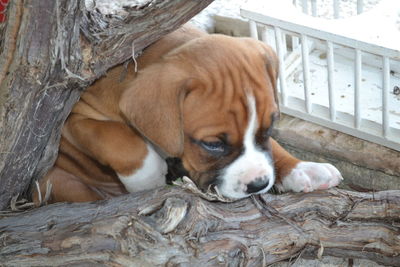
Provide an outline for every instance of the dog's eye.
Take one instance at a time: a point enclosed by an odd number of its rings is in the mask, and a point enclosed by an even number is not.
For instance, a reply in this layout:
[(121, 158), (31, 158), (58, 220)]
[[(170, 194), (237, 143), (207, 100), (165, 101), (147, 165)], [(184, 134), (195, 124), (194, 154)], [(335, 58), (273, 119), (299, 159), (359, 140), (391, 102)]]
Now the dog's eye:
[(271, 136), (274, 125), (274, 123), (279, 117), (279, 113), (275, 112), (271, 114), (271, 123), (269, 127), (265, 130), (264, 130), (262, 134), (264, 139), (266, 140)]
[(212, 154), (221, 154), (225, 152), (226, 148), (226, 146), (224, 142), (220, 141), (209, 142), (205, 141), (200, 141), (200, 144), (203, 149)]

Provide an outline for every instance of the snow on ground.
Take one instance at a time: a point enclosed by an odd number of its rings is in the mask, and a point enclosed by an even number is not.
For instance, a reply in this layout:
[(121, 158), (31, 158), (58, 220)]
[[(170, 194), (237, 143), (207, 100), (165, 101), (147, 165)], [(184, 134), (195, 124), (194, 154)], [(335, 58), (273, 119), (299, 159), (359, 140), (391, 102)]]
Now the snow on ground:
[[(240, 13), (240, 7), (248, 2), (248, 0), (216, 0), (190, 21), (197, 26), (210, 32), (214, 31), (213, 30), (214, 24), (213, 17), (214, 15), (225, 16), (235, 18), (241, 18)], [(339, 7), (339, 18), (344, 18), (358, 14), (356, 6), (357, 0), (341, 0)], [(317, 17), (323, 17), (329, 19), (333, 18), (333, 0), (316, 0), (317, 4)], [(383, 0), (364, 0), (364, 6), (363, 11), (365, 12), (370, 10)], [(296, 4), (299, 9), (303, 8), (302, 7), (302, 0), (293, 0)], [(400, 12), (399, 14), (398, 25), (400, 31)], [(311, 12), (311, 4), (309, 4), (309, 12)]]
[(240, 7), (248, 1), (242, 0), (215, 0), (206, 8), (192, 19), (190, 22), (196, 26), (209, 32), (214, 32), (215, 22), (213, 18), (215, 15), (224, 16), (228, 17), (241, 19), (240, 12)]

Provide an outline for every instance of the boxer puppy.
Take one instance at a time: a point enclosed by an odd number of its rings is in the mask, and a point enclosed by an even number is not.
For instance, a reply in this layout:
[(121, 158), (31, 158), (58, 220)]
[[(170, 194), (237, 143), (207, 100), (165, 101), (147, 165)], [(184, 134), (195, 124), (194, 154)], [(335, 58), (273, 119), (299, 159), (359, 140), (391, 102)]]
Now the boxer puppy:
[[(179, 166), (181, 175), (187, 175), (203, 190), (214, 184), (223, 196), (235, 199), (266, 192), (275, 184), (282, 191), (306, 192), (336, 186), (342, 178), (338, 170), (330, 164), (300, 161), (292, 156), (270, 137), (274, 122), (279, 118), (276, 87), (278, 60), (271, 48), (259, 41), (248, 38), (236, 38), (220, 35), (210, 35), (188, 27), (184, 27), (163, 38), (145, 50), (138, 62), (138, 73), (131, 67), (117, 66), (87, 89), (74, 107), (63, 128), (58, 157), (54, 166), (40, 182), (40, 193), (44, 195), (47, 183), (52, 183), (50, 202), (66, 201), (73, 202), (91, 201), (108, 198), (116, 195), (154, 188), (165, 184), (168, 169), (166, 159), (172, 157)], [(36, 191), (34, 198), (37, 203), (39, 196)]]

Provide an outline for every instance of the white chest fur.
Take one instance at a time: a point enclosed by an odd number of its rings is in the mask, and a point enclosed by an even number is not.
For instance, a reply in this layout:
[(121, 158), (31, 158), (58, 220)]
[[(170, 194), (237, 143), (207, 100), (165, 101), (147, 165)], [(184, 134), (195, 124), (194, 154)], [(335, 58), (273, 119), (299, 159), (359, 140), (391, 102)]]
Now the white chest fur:
[(126, 176), (119, 174), (117, 174), (120, 180), (124, 185), (128, 192), (135, 192), (155, 188), (166, 184), (166, 176), (168, 169), (167, 165), (165, 161), (154, 149), (151, 144), (147, 144), (147, 148), (148, 152), (145, 158), (141, 167), (133, 172), (131, 175)]

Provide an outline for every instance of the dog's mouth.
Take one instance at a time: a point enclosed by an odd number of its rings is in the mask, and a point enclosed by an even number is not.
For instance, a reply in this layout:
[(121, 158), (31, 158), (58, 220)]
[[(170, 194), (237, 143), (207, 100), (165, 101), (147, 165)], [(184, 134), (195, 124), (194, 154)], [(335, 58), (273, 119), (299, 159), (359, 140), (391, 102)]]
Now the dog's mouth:
[(223, 181), (221, 175), (221, 171), (213, 171), (198, 173), (191, 173), (184, 167), (181, 158), (167, 158), (166, 161), (168, 166), (167, 181), (168, 184), (172, 184), (178, 179), (185, 177), (189, 177), (196, 186), (204, 192), (223, 198), (228, 198), (232, 200), (244, 198), (254, 194), (264, 193), (269, 190), (260, 190), (259, 192), (249, 193), (242, 193), (234, 195), (225, 195), (223, 191)]
[(166, 162), (168, 166), (168, 170), (166, 178), (167, 178), (167, 183), (171, 184), (174, 181), (179, 178), (186, 176), (190, 176), (189, 173), (184, 167), (181, 159), (179, 158), (174, 157), (174, 158), (171, 157), (166, 159)]
[(205, 191), (211, 188), (218, 187), (222, 182), (218, 179), (220, 172), (215, 170), (206, 172), (200, 172), (192, 173), (185, 168), (180, 158), (167, 158), (166, 160), (168, 167), (167, 179), (167, 183), (171, 184), (174, 181), (180, 178), (185, 177), (190, 177), (190, 179), (194, 181), (199, 188)]
[[(167, 183), (171, 184), (179, 178), (188, 177), (196, 184), (196, 186), (204, 192), (209, 192), (230, 199), (240, 199), (254, 195), (265, 193), (273, 188), (275, 178), (271, 177), (264, 179), (272, 184), (260, 185), (252, 183), (245, 184), (241, 181), (237, 181), (232, 187), (232, 180), (227, 182), (226, 177), (224, 174), (224, 169), (220, 170), (215, 170), (197, 173), (198, 172), (192, 173), (185, 168), (180, 158), (167, 158), (166, 161), (168, 166)], [(258, 182), (257, 178), (254, 182)]]

